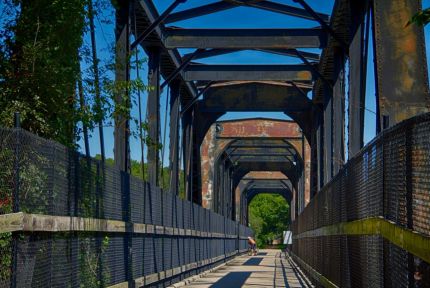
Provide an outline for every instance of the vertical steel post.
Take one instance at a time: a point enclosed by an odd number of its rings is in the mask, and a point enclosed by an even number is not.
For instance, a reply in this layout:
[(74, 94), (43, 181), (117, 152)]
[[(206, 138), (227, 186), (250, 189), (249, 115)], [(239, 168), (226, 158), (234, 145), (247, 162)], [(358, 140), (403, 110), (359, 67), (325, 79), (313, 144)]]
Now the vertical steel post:
[(148, 55), (149, 59), (148, 66), (148, 83), (149, 87), (147, 109), (149, 132), (150, 143), (148, 145), (148, 179), (152, 189), (158, 185), (159, 181), (159, 173), (158, 175), (160, 158), (159, 153), (159, 144), (160, 122), (160, 52), (159, 48), (148, 48)]
[(171, 82), (170, 97), (170, 143), (169, 147), (170, 151), (169, 157), (170, 155), (170, 190), (172, 194), (177, 195), (179, 194), (179, 119), (180, 97), (180, 82)]
[(322, 111), (319, 116), (319, 123), (317, 131), (317, 136), (318, 166), (318, 191), (323, 187), (324, 183), (324, 131), (324, 124), (323, 126), (324, 120), (324, 114)]
[(427, 66), (425, 47), (424, 30), (422, 26), (413, 24), (404, 26), (421, 8), (421, 1), (411, 0), (374, 0), (373, 5), (375, 64), (375, 72), (378, 106), (380, 110), (378, 117), (378, 126), (382, 127), (383, 115), (389, 115), (390, 125), (394, 125), (405, 119), (430, 111), (430, 102)]
[(185, 181), (186, 199), (192, 202), (192, 176), (193, 178), (192, 171), (192, 161), (193, 155), (192, 151), (193, 139), (193, 109), (186, 111), (182, 118), (183, 122), (182, 125), (183, 131), (184, 159), (184, 166), (185, 170), (184, 173)]
[(14, 213), (19, 212), (20, 208), (19, 202), (20, 184), (20, 169), (19, 165), (20, 145), (21, 143), (20, 138), (21, 134), (20, 130), (21, 126), (20, 119), (20, 113), (15, 111), (14, 116), (14, 124), (16, 136), (15, 151), (15, 161), (14, 165), (15, 175), (15, 183), (13, 199), (13, 211)]
[(351, 42), (349, 48), (349, 97), (348, 120), (348, 159), (352, 158), (363, 146), (365, 101), (366, 93), (367, 62), (368, 54), (368, 44), (370, 21), (370, 16), (368, 12), (368, 4), (364, 1), (351, 1), (350, 5), (351, 17)]
[[(130, 45), (129, 37), (130, 33), (129, 0), (122, 0), (117, 2), (118, 6), (116, 10), (116, 20), (115, 29), (116, 49), (115, 61), (116, 65), (115, 72), (115, 84), (122, 88), (130, 79), (129, 63)], [(115, 164), (123, 171), (130, 171), (129, 150), (129, 115), (117, 115), (115, 119), (114, 144), (114, 156)], [(115, 99), (115, 105), (130, 107), (129, 90), (125, 88), (116, 92)]]
[(332, 170), (330, 179), (336, 175), (344, 163), (345, 157), (345, 142), (344, 138), (345, 132), (345, 86), (344, 75), (345, 57), (344, 50), (340, 48), (335, 49), (334, 62), (335, 66), (333, 78), (334, 82), (333, 91), (332, 108), (332, 119), (331, 123), (332, 127)]
[(305, 152), (306, 154), (305, 143), (305, 137), (303, 132), (301, 129), (301, 133), (302, 155), (302, 159), (303, 163), (302, 168), (302, 173), (301, 177), (302, 177), (301, 181), (302, 185), (302, 206), (300, 210), (301, 213), (304, 209), (306, 204), (306, 197), (305, 193), (306, 189), (306, 157)]
[[(16, 137), (15, 149), (14, 169), (15, 173), (15, 186), (13, 191), (12, 204), (12, 211), (15, 213), (20, 212), (19, 198), (20, 188), (20, 171), (19, 162), (21, 135), (20, 129), (21, 125), (20, 120), (20, 113), (15, 111), (14, 116), (14, 124)], [(11, 287), (13, 288), (17, 287), (18, 250), (18, 235), (15, 231), (12, 235), (12, 264)]]
[(333, 129), (333, 92), (331, 88), (326, 84), (324, 84), (324, 99), (323, 122), (323, 158), (324, 162), (323, 167), (323, 181), (322, 186), (329, 182), (333, 175)]

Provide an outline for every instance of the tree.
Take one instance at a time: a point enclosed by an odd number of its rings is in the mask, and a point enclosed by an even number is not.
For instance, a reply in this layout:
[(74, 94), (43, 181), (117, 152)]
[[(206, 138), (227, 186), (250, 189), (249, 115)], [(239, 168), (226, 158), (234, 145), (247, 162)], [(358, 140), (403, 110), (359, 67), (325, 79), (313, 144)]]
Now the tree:
[(75, 125), (77, 121), (75, 86), (79, 73), (79, 60), (77, 51), (82, 46), (82, 39), (85, 23), (85, 0), (60, 1), (42, 0), (25, 1), (21, 0), (5, 0), (4, 3), (11, 12), (2, 32), (3, 38), (0, 44), (0, 114), (0, 126), (12, 126), (14, 112), (21, 112), (22, 127), (43, 137), (56, 140), (68, 146), (73, 146), (75, 141)]
[(260, 246), (267, 244), (276, 239), (282, 238), (283, 231), (287, 230), (290, 217), (289, 206), (286, 200), (281, 195), (267, 194), (259, 194), (253, 199), (249, 205), (249, 220), (251, 228), (253, 229), (256, 235), (257, 244)]

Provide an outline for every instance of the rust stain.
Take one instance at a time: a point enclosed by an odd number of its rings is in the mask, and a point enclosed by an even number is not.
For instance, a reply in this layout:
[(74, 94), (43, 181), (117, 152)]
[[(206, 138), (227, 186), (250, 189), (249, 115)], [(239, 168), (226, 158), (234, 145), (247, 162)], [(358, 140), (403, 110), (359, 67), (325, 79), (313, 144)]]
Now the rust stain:
[[(296, 138), (302, 137), (298, 124), (292, 121), (288, 121), (265, 119), (246, 119), (238, 121), (232, 121), (218, 122), (218, 125), (222, 125), (221, 132), (216, 134), (215, 129), (215, 124), (211, 127), (205, 137), (201, 147), (201, 158), (202, 192), (203, 206), (210, 209), (213, 190), (214, 162), (217, 156), (230, 144), (232, 140), (227, 138), (241, 137), (245, 138), (248, 137), (252, 138), (259, 137), (288, 138)], [(305, 204), (309, 203), (310, 197), (310, 146), (305, 139), (305, 181), (306, 185), (305, 192)], [(279, 172), (254, 171), (247, 174), (244, 178), (267, 179), (288, 179), (283, 173)], [(296, 149), (298, 153), (302, 156), (302, 139), (289, 139), (290, 144)], [(219, 137), (225, 137), (224, 139), (215, 137), (215, 135)]]
[(279, 121), (273, 120), (256, 119), (248, 120), (229, 122), (221, 122), (222, 132), (218, 133), (218, 137), (277, 137), (281, 138), (296, 137), (301, 137), (299, 126), (295, 122)]
[(302, 80), (312, 80), (312, 76), (311, 72), (307, 71), (302, 71), (297, 73), (297, 79)]

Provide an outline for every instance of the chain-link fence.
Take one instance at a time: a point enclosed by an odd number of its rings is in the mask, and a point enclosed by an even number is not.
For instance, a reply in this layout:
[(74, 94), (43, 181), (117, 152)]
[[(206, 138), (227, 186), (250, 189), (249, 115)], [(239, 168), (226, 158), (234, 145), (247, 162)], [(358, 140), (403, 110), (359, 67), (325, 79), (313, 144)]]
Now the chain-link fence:
[(160, 189), (122, 172), (114, 167), (107, 166), (95, 159), (89, 159), (57, 143), (36, 136), (20, 129), (0, 129), (0, 287), (106, 287), (118, 284), (151, 287), (163, 287), (200, 272), (246, 249), (247, 238), (252, 232), (246, 227)]
[(427, 262), (430, 255), (429, 241), (430, 229), (430, 113), (407, 120), (392, 128), (386, 130), (345, 165), (335, 178), (322, 189), (293, 224), (294, 229), (293, 253), (315, 271), (336, 285), (342, 287), (430, 287), (430, 268)]

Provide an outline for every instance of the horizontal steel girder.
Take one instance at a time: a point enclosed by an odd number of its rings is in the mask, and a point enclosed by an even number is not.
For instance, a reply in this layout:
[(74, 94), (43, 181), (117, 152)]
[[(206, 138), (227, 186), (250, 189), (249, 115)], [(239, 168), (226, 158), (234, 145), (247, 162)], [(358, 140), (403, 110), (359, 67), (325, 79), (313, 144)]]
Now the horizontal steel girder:
[(322, 48), (326, 46), (327, 42), (327, 35), (325, 31), (319, 28), (311, 28), (307, 29), (166, 29), (163, 38), (164, 45), (169, 49), (178, 48), (219, 48), (242, 49), (264, 49), (277, 48), (281, 49), (294, 48)]
[(192, 64), (187, 67), (183, 73), (183, 77), (185, 81), (246, 81), (312, 81), (312, 73), (307, 65), (302, 65), (214, 65)]
[(245, 83), (243, 84), (213, 87), (205, 93), (204, 98), (201, 102), (201, 111), (207, 112), (211, 111), (213, 112), (217, 111), (221, 112), (232, 111), (277, 111), (281, 112), (292, 111), (310, 111), (312, 107), (312, 102), (306, 97), (302, 95), (293, 87), (258, 83)]
[(196, 54), (195, 53), (191, 53), (183, 55), (183, 59), (189, 59), (191, 56), (193, 60), (201, 59), (228, 54), (248, 50), (253, 51), (257, 51), (285, 56), (294, 57), (298, 57), (298, 53), (306, 59), (313, 61), (320, 61), (320, 54), (303, 51), (299, 51), (295, 49), (220, 49), (216, 48), (214, 49), (205, 50)]
[[(287, 15), (311, 20), (315, 19), (307, 11), (301, 8), (295, 7), (274, 2), (266, 1), (248, 1), (241, 0), (233, 2), (222, 1), (201, 6), (178, 12), (172, 14), (163, 22), (166, 24), (189, 19), (222, 11), (227, 10), (244, 5), (248, 7), (252, 7)], [(327, 22), (330, 20), (328, 15), (319, 13), (318, 15)]]

